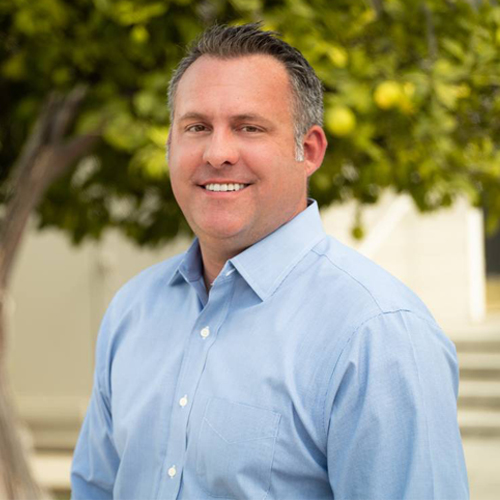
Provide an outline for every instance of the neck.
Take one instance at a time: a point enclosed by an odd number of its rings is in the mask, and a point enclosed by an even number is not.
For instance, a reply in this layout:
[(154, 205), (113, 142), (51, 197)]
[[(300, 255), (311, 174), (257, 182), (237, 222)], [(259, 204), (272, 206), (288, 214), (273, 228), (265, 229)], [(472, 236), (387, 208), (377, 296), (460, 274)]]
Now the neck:
[(209, 292), (212, 283), (217, 277), (227, 261), (245, 249), (229, 251), (225, 251), (220, 248), (221, 247), (214, 249), (200, 242), (200, 247), (203, 266), (203, 275), (206, 288)]
[(295, 212), (291, 213), (286, 219), (278, 224), (268, 226), (259, 232), (247, 233), (244, 237), (222, 238), (214, 238), (204, 234), (197, 233), (199, 242), (203, 267), (203, 272), (204, 280), (207, 291), (209, 291), (212, 283), (217, 277), (227, 261), (245, 250), (283, 225), (287, 223), (299, 213), (307, 208), (307, 202), (304, 197), (303, 203), (298, 206)]

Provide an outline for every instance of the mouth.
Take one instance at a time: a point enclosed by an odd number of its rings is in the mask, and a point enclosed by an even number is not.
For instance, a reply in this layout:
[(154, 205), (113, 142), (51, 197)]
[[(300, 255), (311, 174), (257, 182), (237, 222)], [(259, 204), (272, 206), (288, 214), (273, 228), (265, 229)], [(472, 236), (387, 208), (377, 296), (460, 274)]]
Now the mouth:
[(208, 183), (199, 186), (209, 192), (237, 192), (242, 190), (249, 186), (249, 184), (239, 183)]

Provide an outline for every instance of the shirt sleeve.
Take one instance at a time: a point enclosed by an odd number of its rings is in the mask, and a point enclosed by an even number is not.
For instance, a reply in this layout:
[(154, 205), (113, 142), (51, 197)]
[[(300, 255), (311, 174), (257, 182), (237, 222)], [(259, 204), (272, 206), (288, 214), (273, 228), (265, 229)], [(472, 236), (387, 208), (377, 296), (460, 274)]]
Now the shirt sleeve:
[(110, 400), (110, 390), (107, 383), (109, 370), (108, 351), (109, 315), (109, 309), (102, 324), (97, 343), (96, 352), (96, 362), (93, 388), (89, 406), (80, 433), (74, 453), (71, 472), (72, 500), (107, 499), (113, 499), (113, 488), (119, 464), (119, 458), (113, 442), (111, 405)]
[(408, 311), (397, 311), (378, 315), (364, 323), (349, 339), (333, 372), (325, 407), (325, 419), (327, 438), (328, 475), (335, 499), (381, 499), (456, 500), (469, 498), (467, 475), (457, 418), (458, 370), (455, 348), (431, 319), (421, 318)]

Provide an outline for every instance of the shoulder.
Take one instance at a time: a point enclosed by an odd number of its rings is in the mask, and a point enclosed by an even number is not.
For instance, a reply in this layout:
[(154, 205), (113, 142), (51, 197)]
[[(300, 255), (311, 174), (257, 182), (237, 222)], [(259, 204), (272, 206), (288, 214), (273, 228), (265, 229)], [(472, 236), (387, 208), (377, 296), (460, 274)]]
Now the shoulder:
[(162, 301), (168, 300), (168, 294), (171, 289), (169, 285), (185, 253), (182, 253), (145, 269), (128, 281), (116, 292), (105, 313), (101, 323), (96, 345), (96, 367), (98, 372), (106, 372), (113, 354), (122, 338), (129, 329), (130, 325), (143, 315), (145, 310)]
[(316, 286), (323, 305), (317, 306), (323, 309), (331, 329), (322, 345), (326, 345), (325, 352), (330, 370), (341, 372), (352, 364), (353, 360), (374, 359), (387, 362), (391, 359), (409, 359), (408, 356), (415, 356), (420, 364), (424, 358), (432, 359), (435, 353), (439, 352), (454, 365), (456, 358), (455, 348), (452, 342), (447, 338), (427, 307), (413, 291), (391, 274), (361, 254), (328, 236), (312, 250), (319, 261), (316, 265), (317, 270), (316, 275), (319, 282)]
[(156, 293), (160, 289), (164, 289), (170, 282), (174, 276), (185, 254), (185, 252), (153, 265), (143, 270), (128, 281), (118, 290), (113, 301), (116, 302), (128, 301), (132, 298), (142, 297), (142, 296)]
[(421, 299), (409, 288), (398, 279), (381, 267), (355, 250), (341, 243), (333, 237), (327, 237), (312, 250), (319, 258), (321, 269), (321, 278), (324, 282), (328, 291), (341, 291), (342, 302), (347, 309), (353, 308), (360, 319), (358, 325), (372, 317), (402, 311), (407, 311), (431, 323), (435, 323), (433, 316)]
[[(379, 360), (385, 363), (392, 359), (398, 362), (412, 360), (417, 364), (423, 364), (425, 360), (431, 360), (438, 351), (453, 366), (456, 361), (456, 352), (453, 343), (447, 338), (427, 307), (413, 291), (391, 274), (358, 252), (342, 244), (334, 238), (328, 237), (318, 244), (313, 250), (320, 262), (318, 275), (321, 282), (320, 290), (333, 306), (330, 315), (337, 320), (334, 325), (343, 324), (341, 335), (335, 343), (336, 359), (340, 366), (343, 358), (346, 367), (356, 360)], [(413, 363), (402, 363), (410, 367)]]
[(159, 300), (168, 300), (168, 294), (171, 289), (170, 284), (185, 254), (184, 252), (175, 256), (153, 265), (143, 270), (121, 286), (115, 294), (109, 305), (104, 317), (102, 326), (115, 327), (125, 318), (134, 312), (136, 313), (146, 306), (150, 307)]

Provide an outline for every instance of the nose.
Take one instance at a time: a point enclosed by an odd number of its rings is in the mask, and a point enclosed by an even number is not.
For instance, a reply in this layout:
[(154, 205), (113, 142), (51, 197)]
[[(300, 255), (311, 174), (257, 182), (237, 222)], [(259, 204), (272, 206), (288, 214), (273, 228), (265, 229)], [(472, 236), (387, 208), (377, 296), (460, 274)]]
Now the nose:
[(235, 139), (230, 131), (220, 130), (213, 130), (206, 144), (206, 147), (203, 156), (203, 160), (215, 168), (222, 168), (233, 165), (239, 160), (239, 154), (237, 145)]

